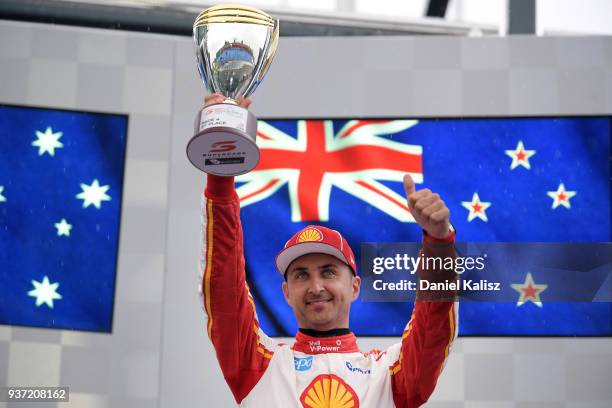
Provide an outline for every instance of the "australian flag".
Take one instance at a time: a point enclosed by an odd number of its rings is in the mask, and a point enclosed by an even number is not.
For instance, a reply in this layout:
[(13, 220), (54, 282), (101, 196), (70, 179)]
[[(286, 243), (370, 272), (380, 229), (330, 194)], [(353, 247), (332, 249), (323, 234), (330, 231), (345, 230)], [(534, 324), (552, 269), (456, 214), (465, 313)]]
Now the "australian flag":
[[(241, 200), (247, 274), (262, 326), (272, 336), (293, 336), (297, 328), (293, 314), (285, 302), (280, 289), (282, 278), (275, 270), (274, 258), (290, 236), (307, 224), (319, 224), (339, 230), (348, 239), (359, 261), (360, 242), (420, 242), (422, 233), (408, 210), (401, 180), (406, 172), (417, 182), (417, 189), (428, 188), (440, 194), (451, 212), (451, 219), (460, 242), (607, 242), (611, 241), (610, 200), (610, 151), (611, 117), (544, 118), (494, 118), (367, 120), (266, 120), (258, 122), (258, 142), (261, 152), (261, 161), (254, 171), (238, 178), (238, 193)], [(470, 302), (460, 306), (460, 334), (465, 335), (612, 335), (612, 305), (606, 302), (546, 302), (546, 278), (524, 270), (515, 281), (516, 299), (511, 302)], [(375, 303), (358, 300), (352, 306), (351, 329), (359, 335), (394, 336), (401, 334), (413, 307), (407, 303)]]
[(112, 320), (127, 128), (127, 116), (65, 111), (0, 105), (0, 324), (6, 324), (105, 332), (112, 331)]

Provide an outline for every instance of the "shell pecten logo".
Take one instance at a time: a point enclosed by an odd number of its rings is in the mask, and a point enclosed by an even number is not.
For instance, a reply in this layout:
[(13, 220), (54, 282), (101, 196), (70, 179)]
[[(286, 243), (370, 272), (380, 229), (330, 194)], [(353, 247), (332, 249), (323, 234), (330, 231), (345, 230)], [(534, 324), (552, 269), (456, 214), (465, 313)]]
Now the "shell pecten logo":
[(300, 400), (304, 408), (359, 408), (359, 400), (353, 389), (343, 380), (339, 377), (333, 374), (324, 374), (316, 377), (302, 393)]
[(323, 236), (322, 234), (318, 229), (314, 228), (307, 228), (298, 235), (297, 240), (298, 243), (304, 242), (321, 241), (323, 240)]

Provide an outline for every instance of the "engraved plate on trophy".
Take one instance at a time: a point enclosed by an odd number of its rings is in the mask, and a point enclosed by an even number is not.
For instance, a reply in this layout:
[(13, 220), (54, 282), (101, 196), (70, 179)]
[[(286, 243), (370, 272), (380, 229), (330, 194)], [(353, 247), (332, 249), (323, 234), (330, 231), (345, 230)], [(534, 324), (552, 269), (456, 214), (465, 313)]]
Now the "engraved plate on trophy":
[(197, 64), (200, 76), (208, 92), (222, 94), (226, 98), (224, 102), (204, 107), (196, 115), (194, 135), (187, 145), (187, 157), (194, 166), (207, 173), (223, 176), (233, 176), (246, 173), (253, 169), (259, 161), (259, 150), (256, 144), (257, 119), (250, 111), (238, 105), (236, 101), (241, 97), (248, 97), (252, 94), (263, 79), (273, 59), (278, 45), (279, 29), (279, 22), (264, 12), (252, 7), (231, 4), (213, 6), (201, 12), (194, 22), (193, 33), (196, 49)]

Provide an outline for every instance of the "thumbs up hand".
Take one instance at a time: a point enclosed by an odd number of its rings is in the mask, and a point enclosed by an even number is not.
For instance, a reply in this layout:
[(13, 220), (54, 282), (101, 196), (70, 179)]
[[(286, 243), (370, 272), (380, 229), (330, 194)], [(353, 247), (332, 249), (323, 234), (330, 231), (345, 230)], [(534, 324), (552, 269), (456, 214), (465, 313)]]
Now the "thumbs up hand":
[(410, 175), (406, 174), (403, 179), (408, 205), (410, 210), (417, 223), (431, 236), (435, 238), (442, 239), (447, 238), (450, 232), (449, 210), (438, 194), (428, 189), (416, 190), (415, 184)]

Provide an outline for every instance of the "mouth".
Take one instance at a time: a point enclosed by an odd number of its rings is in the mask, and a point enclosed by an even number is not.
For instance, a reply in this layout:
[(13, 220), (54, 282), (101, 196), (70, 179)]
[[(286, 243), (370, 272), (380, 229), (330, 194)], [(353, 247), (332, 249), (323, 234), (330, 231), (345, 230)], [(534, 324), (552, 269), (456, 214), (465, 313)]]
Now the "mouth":
[(306, 305), (309, 306), (313, 306), (322, 305), (328, 303), (332, 301), (331, 297), (330, 299), (315, 299), (307, 301), (306, 300)]

